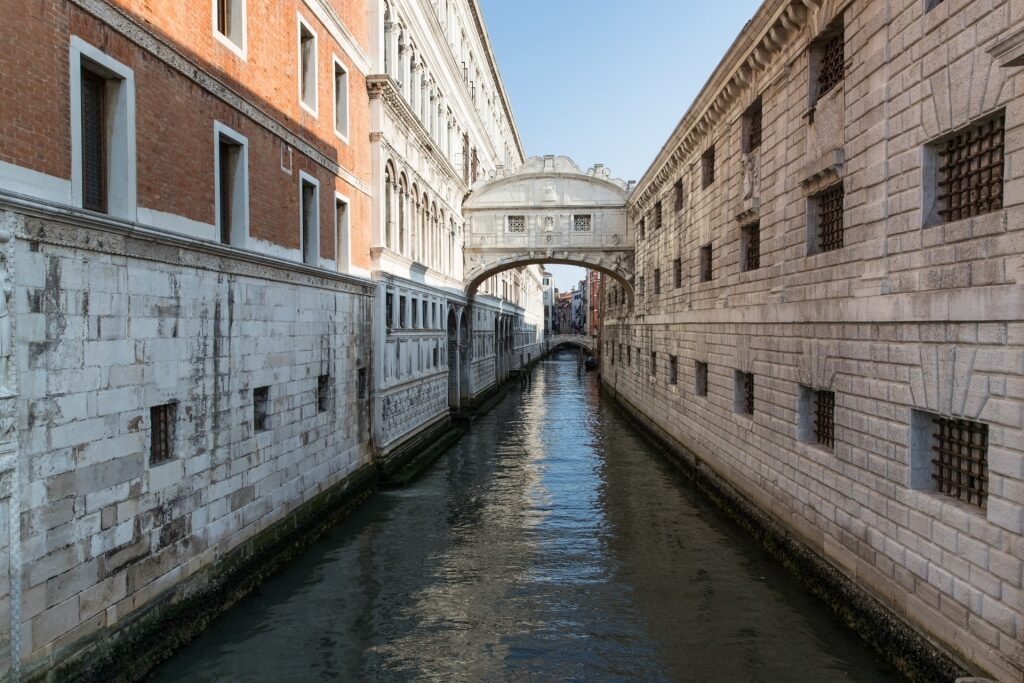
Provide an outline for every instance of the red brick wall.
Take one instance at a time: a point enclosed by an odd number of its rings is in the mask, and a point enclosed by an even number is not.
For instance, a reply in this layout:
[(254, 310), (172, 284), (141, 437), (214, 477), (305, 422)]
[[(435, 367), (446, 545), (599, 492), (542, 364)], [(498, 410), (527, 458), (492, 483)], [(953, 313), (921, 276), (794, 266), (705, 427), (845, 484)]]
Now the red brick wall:
[[(306, 171), (321, 182), (321, 255), (334, 255), (334, 189), (349, 197), (353, 265), (369, 268), (370, 197), (294, 150), (292, 175), (281, 170), (281, 140), (66, 0), (0, 0), (0, 16), (18, 16), (18, 22), (0, 21), (0, 100), (0, 160), (66, 179), (70, 177), (70, 132), (68, 60), (70, 36), (75, 34), (133, 69), (136, 83), (136, 133), (139, 206), (207, 223), (215, 223), (213, 121), (218, 120), (249, 138), (250, 235), (291, 249), (299, 246), (298, 169)], [(213, 37), (211, 0), (155, 2), (148, 0), (113, 0), (115, 4), (169, 42), (190, 59), (220, 79), (362, 181), (370, 184), (369, 111), (365, 80), (323, 25), (296, 0), (247, 3), (247, 60), (243, 60)], [(314, 117), (299, 106), (297, 76), (297, 11), (315, 29), (318, 41), (318, 117)], [(336, 137), (333, 128), (333, 58), (336, 54), (349, 72), (349, 144)], [(335, 7), (364, 50), (369, 41), (365, 0), (355, 0)]]

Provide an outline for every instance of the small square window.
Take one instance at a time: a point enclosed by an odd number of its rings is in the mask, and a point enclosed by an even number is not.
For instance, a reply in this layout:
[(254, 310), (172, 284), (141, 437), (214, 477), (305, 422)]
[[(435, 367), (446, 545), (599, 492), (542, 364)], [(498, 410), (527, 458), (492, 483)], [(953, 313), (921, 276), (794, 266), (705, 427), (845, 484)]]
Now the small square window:
[(163, 463), (173, 459), (175, 455), (174, 450), (177, 403), (170, 403), (151, 407), (150, 412), (151, 435), (150, 444), (150, 455), (149, 462), (151, 466)]
[(678, 378), (678, 372), (677, 357), (674, 355), (669, 355), (669, 377), (668, 381), (670, 385), (676, 385)]
[(330, 397), (330, 376), (325, 374), (318, 376), (317, 387), (317, 406), (318, 412), (325, 412), (329, 409)]
[(911, 484), (913, 488), (937, 491), (971, 505), (983, 508), (987, 507), (988, 489), (988, 470), (987, 453), (989, 429), (987, 424), (960, 418), (947, 417), (914, 409), (912, 413), (911, 436), (912, 461), (911, 466)]
[(701, 247), (699, 252), (700, 282), (706, 282), (713, 280), (712, 254), (712, 245), (708, 244)]
[(510, 215), (507, 219), (507, 231), (512, 234), (525, 233), (525, 227), (526, 223), (524, 215)]
[(706, 188), (714, 182), (715, 178), (715, 148), (712, 146), (706, 150), (702, 156), (702, 187)]
[(695, 382), (694, 389), (695, 395), (705, 397), (708, 395), (708, 363), (695, 360)]
[(935, 195), (925, 219), (926, 225), (955, 221), (996, 211), (1003, 207), (1005, 112), (1001, 111), (927, 145), (925, 161), (925, 184)]
[(735, 392), (734, 411), (739, 414), (753, 415), (754, 411), (754, 377), (752, 373), (735, 370)]
[(759, 221), (741, 228), (741, 269), (744, 271), (752, 271), (760, 268), (760, 226)]
[(591, 232), (592, 223), (591, 220), (591, 215), (587, 214), (588, 215), (574, 215), (574, 232), (579, 233), (586, 233)]
[(253, 416), (254, 431), (259, 432), (268, 431), (270, 422), (269, 386), (265, 386), (253, 389), (253, 399), (254, 411)]

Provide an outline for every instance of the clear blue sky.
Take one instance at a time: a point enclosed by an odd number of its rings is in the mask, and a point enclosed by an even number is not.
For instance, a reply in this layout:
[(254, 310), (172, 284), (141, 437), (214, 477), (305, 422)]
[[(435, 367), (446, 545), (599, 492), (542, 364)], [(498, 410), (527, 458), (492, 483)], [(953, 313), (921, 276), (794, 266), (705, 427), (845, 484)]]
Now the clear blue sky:
[[(715, 3), (685, 0), (479, 0), (527, 155), (560, 154), (571, 156), (584, 171), (595, 163), (605, 163), (618, 178), (639, 180), (736, 36), (760, 4), (760, 0), (719, 0)], [(582, 277), (582, 271), (571, 266), (550, 266), (560, 290), (567, 290)]]

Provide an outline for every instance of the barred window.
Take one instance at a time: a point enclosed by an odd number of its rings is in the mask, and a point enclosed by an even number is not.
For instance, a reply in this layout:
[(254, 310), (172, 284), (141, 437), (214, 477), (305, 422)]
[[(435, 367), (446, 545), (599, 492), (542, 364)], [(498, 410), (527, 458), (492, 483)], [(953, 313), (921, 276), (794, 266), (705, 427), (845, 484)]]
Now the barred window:
[(760, 268), (760, 224), (758, 222), (742, 227), (741, 240), (741, 265), (743, 271), (751, 271)]
[(700, 277), (700, 282), (707, 282), (711, 280), (713, 276), (712, 259), (712, 245), (708, 244), (701, 247), (699, 255)]
[(658, 201), (655, 205), (654, 212), (654, 228), (656, 231), (661, 229), (663, 225), (663, 219), (662, 202)]
[(670, 385), (676, 385), (678, 378), (678, 370), (677, 357), (673, 355), (669, 355), (669, 376), (668, 381)]
[(656, 377), (657, 373), (657, 353), (652, 351), (650, 355), (650, 373), (652, 377)]
[(834, 419), (835, 395), (833, 391), (818, 390), (814, 391), (814, 434), (817, 444), (829, 448), (834, 447)]
[(813, 206), (815, 225), (815, 237), (812, 246), (811, 253), (823, 252), (838, 249), (844, 246), (843, 210), (844, 200), (844, 190), (841, 183), (813, 197)]
[(680, 177), (674, 184), (674, 206), (676, 211), (680, 211), (683, 207), (684, 203), (683, 185), (683, 181)]
[(254, 413), (254, 431), (259, 432), (265, 431), (269, 429), (269, 386), (265, 386), (253, 389)]
[(752, 106), (751, 105), (745, 118), (746, 128), (746, 141), (745, 152), (752, 152), (760, 147), (762, 140), (762, 102), (759, 97)]
[(174, 459), (174, 442), (176, 411), (177, 403), (169, 403), (151, 407), (150, 412), (151, 432), (149, 465), (156, 465)]
[(715, 149), (713, 145), (705, 151), (702, 157), (702, 185), (705, 189), (714, 182), (715, 176)]
[(682, 274), (681, 259), (678, 258), (673, 261), (673, 283), (675, 288), (678, 288), (682, 286)]
[(985, 120), (955, 134), (934, 146), (937, 153), (937, 194), (938, 212), (943, 222), (954, 221), (999, 210), (1003, 205), (1004, 141), (1005, 113), (1001, 112), (996, 116)]
[(932, 478), (938, 491), (968, 503), (984, 508), (987, 501), (987, 463), (988, 425), (964, 419), (948, 418), (935, 415), (931, 417), (932, 427)]
[(695, 385), (694, 389), (697, 396), (708, 396), (708, 364), (705, 362), (695, 361)]
[(524, 233), (526, 224), (524, 215), (510, 215), (507, 219), (507, 231), (510, 233)]
[(843, 19), (840, 14), (826, 29), (824, 33), (813, 48), (817, 63), (817, 97), (819, 98), (828, 92), (842, 81), (844, 77), (845, 65), (844, 34)]
[(653, 274), (654, 280), (654, 294), (661, 294), (661, 283), (660, 276), (661, 274), (660, 269), (655, 269)]
[(591, 232), (591, 215), (574, 215), (574, 232)]
[(751, 415), (754, 411), (754, 377), (752, 373), (737, 370), (735, 373), (735, 401), (734, 408), (736, 413)]

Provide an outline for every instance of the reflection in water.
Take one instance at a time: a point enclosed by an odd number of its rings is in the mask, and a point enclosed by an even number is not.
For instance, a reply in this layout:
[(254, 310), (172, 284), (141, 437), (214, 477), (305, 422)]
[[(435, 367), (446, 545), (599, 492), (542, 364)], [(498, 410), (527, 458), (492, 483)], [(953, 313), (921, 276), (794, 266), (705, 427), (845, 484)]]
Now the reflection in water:
[(887, 681), (899, 678), (746, 535), (666, 466), (612, 408), (601, 401), (592, 375), (577, 376), (574, 354), (540, 363), (527, 389), (515, 391), (473, 428), (431, 471), (409, 488), (381, 493), (157, 672), (160, 681), (409, 680), (468, 681), (570, 680), (785, 681)]

